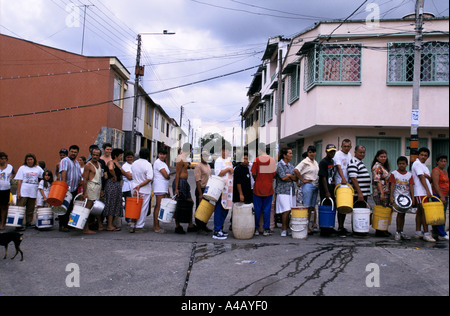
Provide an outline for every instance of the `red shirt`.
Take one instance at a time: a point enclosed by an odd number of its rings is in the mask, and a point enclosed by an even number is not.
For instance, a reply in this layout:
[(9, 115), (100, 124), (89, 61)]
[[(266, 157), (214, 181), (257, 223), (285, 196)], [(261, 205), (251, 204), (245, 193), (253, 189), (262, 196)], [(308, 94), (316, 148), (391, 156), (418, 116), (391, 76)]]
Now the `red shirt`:
[(256, 176), (253, 192), (255, 195), (264, 197), (269, 196), (274, 194), (273, 185), (273, 179), (276, 174), (276, 160), (269, 156), (261, 156), (257, 157), (252, 166), (251, 173)]

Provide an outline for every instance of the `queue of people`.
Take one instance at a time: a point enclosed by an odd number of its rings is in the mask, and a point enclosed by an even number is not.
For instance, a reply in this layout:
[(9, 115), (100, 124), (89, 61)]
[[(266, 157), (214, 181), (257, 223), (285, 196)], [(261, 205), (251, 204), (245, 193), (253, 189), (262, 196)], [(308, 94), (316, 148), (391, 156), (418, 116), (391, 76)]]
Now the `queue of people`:
[[(350, 234), (345, 225), (346, 214), (337, 213), (338, 228), (319, 228), (316, 209), (319, 200), (331, 199), (336, 206), (335, 187), (341, 183), (353, 186), (355, 206), (359, 204), (368, 205), (370, 194), (375, 205), (391, 206), (399, 195), (408, 196), (412, 201), (413, 207), (417, 207), (416, 220), (416, 231), (413, 237), (431, 242), (450, 239), (443, 225), (433, 226), (431, 233), (426, 223), (422, 204), (425, 199), (438, 199), (443, 202), (445, 211), (448, 205), (449, 183), (447, 166), (448, 157), (440, 154), (436, 160), (436, 166), (431, 173), (425, 163), (431, 154), (427, 148), (419, 149), (419, 157), (412, 166), (411, 172), (407, 171), (408, 159), (402, 156), (397, 158), (397, 169), (392, 171), (386, 150), (378, 150), (369, 168), (363, 163), (367, 149), (361, 145), (356, 146), (352, 155), (352, 142), (348, 139), (343, 139), (340, 150), (331, 143), (324, 148), (326, 156), (318, 163), (315, 159), (317, 153), (315, 146), (309, 146), (300, 163), (295, 167), (291, 163), (293, 156), (292, 148), (281, 148), (278, 162), (265, 151), (265, 144), (260, 143), (258, 155), (252, 163), (247, 151), (242, 155), (242, 159), (234, 169), (228, 158), (229, 154), (224, 147), (221, 156), (216, 160), (214, 170), (207, 164), (209, 153), (203, 152), (194, 172), (196, 209), (201, 202), (208, 179), (213, 174), (233, 182), (233, 196), (224, 194), (215, 205), (213, 239), (226, 239), (228, 235), (224, 230), (224, 222), (233, 203), (241, 202), (254, 205), (255, 217), (255, 235), (271, 236), (274, 232), (276, 213), (281, 219), (281, 237), (289, 236), (289, 219), (292, 208), (297, 206), (297, 190), (302, 190), (302, 207), (307, 207), (309, 217), (314, 212), (313, 223), (308, 225), (308, 233), (313, 234), (320, 231), (321, 236), (337, 235), (344, 238)], [(124, 215), (123, 198), (139, 196), (143, 201), (139, 219), (127, 219), (130, 233), (146, 232), (145, 226), (146, 218), (151, 212), (152, 192), (157, 202), (153, 214), (153, 232), (166, 233), (166, 229), (162, 228), (158, 219), (162, 198), (171, 197), (169, 186), (171, 175), (166, 161), (167, 153), (164, 148), (158, 151), (158, 158), (153, 165), (149, 162), (150, 152), (145, 148), (141, 149), (137, 161), (133, 152), (112, 148), (111, 144), (104, 144), (102, 150), (96, 145), (90, 146), (90, 160), (78, 158), (79, 146), (73, 145), (59, 152), (61, 160), (56, 167), (55, 174), (39, 165), (34, 153), (25, 155), (24, 162), (17, 172), (8, 163), (8, 155), (0, 152), (0, 231), (5, 228), (11, 189), (11, 180), (17, 180), (17, 205), (26, 208), (23, 228), (32, 226), (35, 208), (48, 207), (47, 199), (53, 180), (65, 181), (73, 198), (81, 193), (89, 209), (97, 199), (104, 201), (105, 207), (102, 216), (90, 217), (83, 230), (84, 234), (94, 234), (98, 231), (121, 231), (121, 219)], [(188, 157), (192, 150), (191, 144), (185, 144), (176, 160), (176, 172), (172, 187), (174, 196), (177, 200), (194, 204), (188, 179)], [(194, 214), (188, 214), (188, 220), (176, 219), (175, 233), (185, 234), (182, 223), (188, 223), (187, 232), (211, 232), (206, 223), (192, 220)], [(411, 238), (404, 232), (405, 212), (398, 212), (394, 239), (407, 240)], [(69, 231), (68, 221), (74, 206), (74, 199), (72, 199), (65, 214), (59, 216), (59, 231), (64, 232)], [(392, 235), (387, 231), (376, 230), (375, 236), (386, 237)]]

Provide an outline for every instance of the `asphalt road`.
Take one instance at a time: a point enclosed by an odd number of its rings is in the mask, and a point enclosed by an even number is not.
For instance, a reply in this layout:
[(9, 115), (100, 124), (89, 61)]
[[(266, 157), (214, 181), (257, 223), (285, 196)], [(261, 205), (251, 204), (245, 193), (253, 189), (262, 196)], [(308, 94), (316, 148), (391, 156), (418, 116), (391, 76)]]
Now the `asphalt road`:
[[(177, 310), (200, 308), (192, 303), (204, 301), (208, 297), (250, 297), (254, 302), (258, 297), (283, 296), (449, 296), (449, 254), (448, 241), (429, 243), (419, 240), (397, 242), (392, 238), (376, 238), (372, 227), (369, 238), (362, 239), (350, 236), (346, 238), (333, 237), (327, 238), (315, 234), (303, 240), (280, 236), (280, 228), (275, 229), (274, 236), (257, 236), (247, 240), (237, 240), (231, 233), (227, 240), (215, 240), (209, 235), (194, 233), (179, 235), (174, 233), (175, 224), (163, 224), (168, 234), (157, 234), (152, 231), (152, 217), (147, 217), (148, 233), (130, 234), (124, 221), (120, 232), (100, 232), (95, 235), (84, 235), (77, 229), (64, 234), (56, 229), (48, 231), (26, 229), (21, 247), (24, 253), (24, 261), (20, 261), (20, 256), (10, 260), (14, 253), (13, 244), (9, 248), (8, 259), (3, 260), (3, 246), (0, 251), (0, 296), (175, 296), (183, 299), (170, 308)], [(412, 235), (415, 229), (414, 215), (406, 214), (405, 233)], [(350, 215), (345, 226), (351, 231)], [(395, 216), (389, 231), (394, 232)], [(226, 308), (226, 302), (215, 310)], [(212, 228), (212, 218), (208, 226)], [(228, 217), (225, 227), (230, 223)]]

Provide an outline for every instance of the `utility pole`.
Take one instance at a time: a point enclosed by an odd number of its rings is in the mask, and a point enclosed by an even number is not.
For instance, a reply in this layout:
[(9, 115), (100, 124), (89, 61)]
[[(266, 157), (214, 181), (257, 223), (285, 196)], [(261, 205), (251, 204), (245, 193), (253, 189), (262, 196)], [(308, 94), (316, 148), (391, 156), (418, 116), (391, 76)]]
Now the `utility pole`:
[(411, 125), (410, 154), (410, 167), (412, 167), (413, 162), (418, 158), (419, 140), (418, 131), (420, 114), (419, 116), (420, 94), (421, 79), (422, 53), (423, 27), (423, 14), (424, 0), (416, 0), (416, 24), (415, 28), (416, 36), (415, 34), (414, 55), (414, 67), (413, 90), (412, 110)]
[(243, 125), (244, 121), (244, 109), (242, 106), (241, 111), (241, 115), (240, 113), (241, 117), (241, 148), (243, 153), (244, 150), (244, 123)]
[(131, 142), (130, 149), (134, 152), (136, 152), (136, 141), (135, 137), (137, 125), (137, 121), (136, 117), (138, 101), (139, 88), (139, 84), (141, 73), (143, 76), (143, 69), (140, 65), (141, 51), (141, 47), (142, 41), (141, 34), (138, 34), (137, 38), (138, 44), (137, 49), (137, 53), (135, 73), (134, 95), (134, 99), (132, 119), (132, 123)]
[(276, 104), (277, 126), (277, 141), (276, 148), (277, 148), (276, 152), (277, 156), (278, 156), (280, 152), (281, 130), (281, 119), (282, 97), (282, 75), (283, 55), (282, 57), (283, 52), (280, 48), (278, 55), (278, 82), (277, 97)]
[(137, 46), (137, 53), (136, 62), (135, 75), (134, 96), (134, 100), (132, 118), (132, 122), (131, 143), (130, 148), (134, 153), (136, 150), (136, 141), (135, 137), (137, 126), (137, 119), (136, 115), (138, 102), (139, 86), (140, 77), (145, 75), (144, 74), (145, 67), (140, 65), (141, 53), (142, 39), (142, 35), (173, 35), (176, 33), (165, 30), (161, 33), (139, 33), (137, 36), (138, 45)]
[(82, 43), (81, 51), (81, 55), (83, 55), (84, 49), (85, 30), (86, 20), (86, 16), (87, 8), (91, 6), (96, 6), (94, 5), (82, 5), (78, 7), (80, 7), (84, 6), (84, 11), (83, 26)]

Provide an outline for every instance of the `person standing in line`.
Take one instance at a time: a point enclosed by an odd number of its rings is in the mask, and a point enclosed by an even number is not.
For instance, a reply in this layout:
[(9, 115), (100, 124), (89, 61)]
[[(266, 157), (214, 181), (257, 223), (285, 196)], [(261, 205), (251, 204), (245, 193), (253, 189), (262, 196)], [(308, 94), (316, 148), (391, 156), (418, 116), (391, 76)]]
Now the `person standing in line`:
[[(122, 168), (125, 172), (123, 179), (122, 192), (122, 196), (124, 200), (125, 198), (125, 208), (126, 206), (126, 200), (127, 198), (133, 196), (131, 195), (132, 185), (132, 174), (131, 167), (133, 163), (134, 159), (134, 153), (131, 151), (126, 151), (124, 155), (125, 162), (122, 166)], [(130, 220), (126, 218), (126, 221), (129, 222)]]
[[(334, 191), (335, 189), (335, 164), (333, 159), (335, 155), (337, 150), (336, 146), (332, 144), (328, 144), (326, 147), (326, 155), (319, 163), (319, 189), (320, 201), (323, 201), (327, 199), (331, 200), (333, 205), (336, 205), (335, 195)], [(320, 236), (329, 236), (337, 232), (332, 228), (320, 227)]]
[(11, 192), (11, 181), (15, 174), (13, 166), (7, 163), (8, 161), (8, 155), (4, 152), (0, 152), (0, 230), (4, 230), (6, 223), (7, 215), (8, 211)]
[(130, 226), (130, 233), (139, 233), (146, 232), (146, 229), (144, 227), (149, 207), (151, 196), (151, 183), (153, 180), (153, 168), (150, 162), (148, 161), (150, 157), (150, 151), (146, 148), (142, 148), (139, 153), (139, 159), (134, 162), (131, 167), (132, 177), (132, 190), (136, 191), (143, 199), (143, 202), (139, 220), (133, 219)]
[[(196, 209), (198, 208), (203, 198), (203, 194), (205, 190), (206, 186), (211, 175), (211, 168), (207, 161), (209, 157), (209, 153), (207, 151), (203, 151), (201, 155), (201, 163), (197, 164), (194, 170), (194, 174), (196, 185), (195, 195), (196, 199)], [(197, 227), (207, 233), (213, 231), (207, 227), (207, 223), (205, 223), (195, 218), (195, 222)]]
[[(414, 182), (412, 174), (408, 171), (406, 169), (408, 165), (408, 158), (402, 156), (397, 159), (397, 163), (398, 169), (393, 171), (390, 176), (389, 180), (390, 186), (390, 202), (392, 206), (396, 202), (397, 197), (401, 195), (409, 197), (412, 199), (413, 203), (412, 205), (415, 205), (415, 202), (413, 198), (414, 194)], [(410, 237), (404, 233), (403, 229), (404, 229), (405, 218), (406, 212), (397, 212), (396, 224), (397, 228), (395, 235), (395, 241), (406, 240), (410, 240)]]
[(307, 149), (307, 157), (300, 162), (295, 169), (295, 174), (302, 183), (303, 199), (303, 206), (308, 207), (308, 219), (310, 218), (312, 211), (314, 214), (314, 219), (313, 230), (308, 226), (308, 233), (310, 234), (318, 229), (317, 224), (317, 212), (314, 212), (315, 211), (317, 200), (318, 193), (319, 175), (319, 165), (315, 159), (316, 155), (316, 148), (313, 146), (309, 146)]
[(166, 233), (166, 230), (160, 227), (159, 219), (159, 213), (162, 199), (170, 196), (169, 190), (170, 172), (169, 168), (165, 161), (167, 156), (167, 152), (165, 148), (160, 148), (158, 151), (158, 158), (155, 162), (153, 166), (154, 171), (153, 192), (156, 199), (156, 204), (154, 209), (153, 218), (153, 228), (154, 232), (159, 233)]
[(123, 150), (116, 148), (112, 150), (111, 156), (112, 160), (107, 163), (108, 178), (106, 181), (105, 190), (105, 206), (103, 214), (107, 219), (107, 231), (120, 231), (122, 227), (115, 227), (120, 224), (114, 225), (113, 221), (117, 218), (123, 217), (122, 192), (122, 179), (125, 172), (122, 168), (120, 164), (122, 160), (123, 154)]
[[(335, 179), (335, 184), (338, 185), (342, 184), (343, 186), (349, 182), (348, 171), (348, 166), (352, 157), (350, 151), (352, 147), (352, 142), (348, 139), (343, 139), (341, 146), (341, 150), (337, 151), (335, 155), (334, 160), (336, 168)], [(338, 212), (337, 216), (338, 222), (338, 235), (341, 237), (347, 237), (348, 233), (344, 226), (346, 215)]]
[[(436, 241), (432, 236), (428, 229), (428, 225), (426, 222), (424, 210), (422, 201), (424, 198), (431, 199), (432, 197), (432, 188), (431, 183), (432, 179), (428, 168), (425, 164), (428, 158), (429, 158), (430, 152), (428, 148), (422, 147), (419, 151), (418, 159), (413, 163), (411, 171), (413, 175), (414, 181), (414, 194), (416, 201), (417, 205), (416, 220), (416, 232), (414, 236), (416, 238), (423, 238), (424, 241), (430, 242), (434, 242)], [(423, 228), (423, 231), (420, 229)]]
[[(355, 149), (354, 157), (350, 161), (348, 168), (348, 175), (353, 185), (355, 193), (354, 198), (354, 204), (357, 205), (362, 202), (364, 207), (366, 207), (367, 200), (371, 193), (371, 179), (370, 174), (368, 170), (362, 160), (365, 158), (366, 148), (361, 145), (357, 145)], [(356, 236), (367, 236), (369, 233), (362, 233), (354, 232), (353, 234)]]
[(49, 204), (47, 203), (47, 199), (50, 191), (51, 185), (53, 181), (53, 173), (49, 170), (45, 170), (43, 174), (43, 179), (39, 181), (38, 192), (36, 202), (36, 207), (39, 208), (49, 207)]
[(108, 162), (112, 160), (111, 154), (113, 149), (111, 144), (109, 143), (104, 143), (102, 147), (103, 149), (103, 155), (99, 158), (101, 159), (107, 164)]
[[(441, 200), (444, 205), (444, 219), (446, 216), (446, 211), (448, 203), (449, 195), (449, 178), (445, 167), (447, 164), (448, 159), (446, 155), (439, 154), (436, 159), (437, 166), (431, 171), (432, 185), (433, 195), (437, 197)], [(445, 229), (445, 224), (433, 226), (433, 233), (438, 236), (438, 240), (444, 240), (448, 241), (449, 237)]]
[[(380, 149), (376, 154), (371, 165), (372, 176), (373, 178), (372, 184), (373, 192), (373, 199), (376, 205), (387, 207), (389, 204), (390, 199), (389, 196), (390, 192), (389, 187), (390, 167), (386, 149)], [(388, 231), (384, 231), (376, 230), (375, 236), (380, 237), (388, 237), (392, 235)]]
[[(86, 208), (91, 208), (95, 200), (100, 200), (101, 193), (102, 189), (102, 180), (103, 170), (101, 165), (99, 161), (101, 153), (101, 151), (98, 147), (91, 150), (91, 159), (86, 163), (82, 177), (84, 178), (83, 185), (83, 198), (88, 200), (86, 204)], [(89, 218), (83, 229), (83, 234), (95, 234), (95, 232), (91, 230), (89, 226), (91, 221)]]
[[(214, 211), (214, 225), (213, 234), (212, 238), (222, 240), (227, 239), (228, 233), (224, 232), (223, 229), (224, 223), (228, 214), (229, 209), (224, 208), (222, 201), (223, 199), (223, 194), (216, 203)], [(221, 177), (228, 183), (229, 175), (233, 175), (234, 171), (231, 161), (227, 158), (228, 154), (224, 143), (222, 146), (221, 157), (215, 160), (214, 171), (216, 176)]]
[[(291, 163), (293, 156), (292, 149), (288, 148), (283, 148), (280, 152), (279, 160), (277, 165), (276, 178), (276, 186), (275, 190), (276, 196), (276, 214), (281, 214), (282, 222), (282, 226), (281, 237), (286, 237), (287, 235), (288, 222), (292, 207), (296, 206), (295, 181), (297, 181), (297, 177), (295, 174), (294, 167)], [(270, 235), (271, 231), (264, 230), (264, 236)]]
[(26, 214), (25, 219), (23, 223), (23, 227), (17, 230), (22, 230), (26, 227), (31, 227), (33, 219), (35, 206), (38, 192), (38, 187), (40, 179), (42, 179), (44, 171), (37, 164), (36, 155), (30, 153), (25, 156), (24, 163), (19, 169), (15, 177), (15, 180), (18, 180), (17, 187), (17, 205), (19, 206), (26, 207)]
[(76, 144), (69, 147), (69, 153), (67, 157), (61, 160), (60, 165), (60, 171), (61, 181), (68, 183), (68, 190), (72, 195), (72, 199), (66, 211), (65, 215), (59, 216), (59, 231), (64, 232), (68, 232), (68, 224), (70, 216), (74, 206), (74, 200), (78, 192), (78, 188), (81, 182), (81, 169), (78, 162), (76, 158), (77, 158), (79, 152), (79, 148)]
[[(194, 203), (193, 202), (190, 185), (188, 181), (188, 167), (190, 163), (187, 158), (192, 151), (192, 145), (189, 143), (185, 143), (182, 147), (181, 153), (177, 156), (176, 161), (176, 174), (174, 182), (172, 184), (173, 191), (178, 200), (190, 202)], [(175, 220), (176, 226), (175, 233), (180, 234), (186, 234), (178, 219), (181, 215), (175, 214)], [(190, 217), (187, 232), (196, 232), (197, 228), (192, 221), (192, 215)]]
[[(60, 161), (68, 156), (68, 150), (64, 148), (61, 148), (59, 152)], [(60, 163), (58, 163), (55, 168), (55, 173), (54, 175), (55, 179), (53, 180), (59, 180), (60, 178)]]
[(255, 235), (259, 235), (260, 221), (261, 215), (263, 216), (264, 226), (263, 224), (264, 231), (270, 231), (271, 215), (271, 210), (274, 192), (273, 185), (273, 180), (276, 175), (277, 165), (275, 159), (268, 155), (266, 151), (266, 145), (263, 143), (258, 143), (258, 156), (253, 163), (251, 171), (254, 179), (255, 180), (253, 190), (253, 199), (255, 215)]

